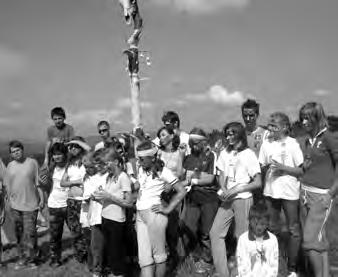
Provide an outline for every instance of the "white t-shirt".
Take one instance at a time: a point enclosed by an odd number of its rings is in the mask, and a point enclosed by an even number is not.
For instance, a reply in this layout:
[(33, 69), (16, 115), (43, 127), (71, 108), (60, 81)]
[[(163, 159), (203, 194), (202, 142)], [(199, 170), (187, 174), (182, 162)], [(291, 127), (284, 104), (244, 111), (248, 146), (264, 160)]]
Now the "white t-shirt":
[[(222, 150), (216, 164), (218, 170), (222, 171), (227, 178), (227, 189), (230, 189), (238, 185), (243, 186), (249, 184), (253, 177), (257, 174), (261, 172), (259, 163), (257, 158), (254, 152), (251, 149), (247, 148), (244, 150), (239, 152), (235, 151), (227, 152), (226, 149)], [(237, 195), (234, 199), (245, 199), (253, 196), (251, 192), (242, 192)]]
[[(82, 165), (79, 167), (75, 165), (70, 165), (67, 170), (69, 181), (73, 181), (78, 180), (83, 181), (83, 179), (86, 173), (86, 169), (85, 169), (84, 165)], [(78, 197), (82, 197), (82, 192), (83, 194), (82, 188), (81, 188), (77, 186), (73, 186), (69, 189), (68, 198), (71, 199), (77, 199)]]
[[(99, 201), (92, 200), (86, 201), (86, 200), (82, 202), (80, 218), (80, 222), (84, 228), (85, 227), (96, 225), (102, 223), (101, 212), (102, 214), (102, 205)], [(95, 191), (105, 187), (108, 173), (105, 174), (96, 174), (87, 178), (84, 182), (84, 187), (83, 198), (88, 200)]]
[(276, 236), (268, 231), (268, 238), (261, 241), (253, 240), (249, 240), (249, 232), (247, 231), (240, 236), (238, 240), (236, 255), (237, 260), (238, 272), (238, 277), (277, 277), (278, 273), (278, 262), (279, 258), (278, 247), (278, 242)]
[(160, 199), (161, 194), (164, 190), (164, 187), (166, 183), (173, 185), (179, 180), (177, 178), (168, 168), (164, 167), (159, 177), (153, 178), (152, 172), (148, 175), (140, 166), (138, 175), (138, 179), (140, 187), (138, 194), (138, 198), (136, 204), (137, 210), (144, 210), (148, 209), (157, 204), (161, 204), (161, 197)]
[(69, 188), (65, 187), (61, 187), (60, 184), (65, 171), (65, 168), (55, 167), (52, 178), (53, 184), (52, 190), (49, 196), (48, 201), (48, 207), (53, 208), (62, 208), (67, 207), (67, 203), (68, 195)]
[(101, 141), (97, 143), (94, 148), (94, 151), (96, 151), (105, 147), (104, 144), (104, 143), (105, 142)]
[[(128, 176), (125, 172), (121, 172), (117, 179), (117, 180), (113, 178), (109, 179), (107, 183), (106, 182), (105, 190), (115, 197), (120, 198), (118, 199), (123, 199), (124, 195), (124, 192), (131, 192), (131, 182)], [(111, 220), (119, 222), (125, 222), (126, 218), (125, 213), (125, 208), (124, 208), (109, 201), (104, 201), (103, 204), (102, 217)]]
[[(191, 152), (191, 150), (189, 146), (189, 134), (183, 131), (180, 131), (180, 137), (179, 135), (180, 140), (180, 144), (185, 144), (187, 147), (186, 155), (189, 155)], [(156, 138), (151, 141), (155, 144), (155, 145), (159, 147), (160, 145), (160, 140), (157, 136)]]
[[(296, 167), (300, 166), (303, 162), (303, 154), (301, 149), (296, 139), (290, 137), (286, 137), (283, 141), (271, 141), (265, 140), (262, 145), (260, 151), (259, 158), (259, 162), (264, 166), (270, 164), (272, 160), (276, 161), (290, 167)], [(299, 197), (300, 183), (297, 178), (289, 175), (278, 175), (274, 174), (273, 169), (269, 169), (266, 175), (265, 182), (265, 186), (263, 194), (270, 197), (278, 199), (296, 200), (300, 198)]]

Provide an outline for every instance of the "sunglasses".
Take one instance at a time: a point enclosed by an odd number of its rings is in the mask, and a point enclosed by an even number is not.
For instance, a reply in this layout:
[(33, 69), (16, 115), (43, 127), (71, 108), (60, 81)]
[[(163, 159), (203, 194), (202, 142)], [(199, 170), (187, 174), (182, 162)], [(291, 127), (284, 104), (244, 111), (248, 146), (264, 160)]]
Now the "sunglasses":
[(108, 129), (99, 129), (98, 132), (100, 134), (104, 133), (108, 131)]

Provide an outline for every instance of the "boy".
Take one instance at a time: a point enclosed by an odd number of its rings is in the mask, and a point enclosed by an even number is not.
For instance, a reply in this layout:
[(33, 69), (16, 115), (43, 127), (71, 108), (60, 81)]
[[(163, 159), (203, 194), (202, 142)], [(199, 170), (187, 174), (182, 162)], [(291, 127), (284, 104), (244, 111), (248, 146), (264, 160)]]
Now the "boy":
[(264, 141), (261, 147), (259, 157), (259, 161), (263, 168), (266, 168), (265, 185), (263, 193), (270, 215), (270, 230), (276, 235), (280, 234), (280, 215), (282, 207), (286, 218), (287, 226), (287, 232), (289, 236), (287, 247), (289, 277), (296, 277), (296, 268), (301, 240), (300, 222), (299, 215), (299, 204), (300, 184), (297, 178), (302, 174), (301, 166), (303, 163), (303, 155), (300, 147), (298, 143), (295, 139), (288, 136), (290, 126), (290, 122), (288, 116), (279, 112), (271, 114), (268, 122), (269, 136), (269, 140)]
[(51, 110), (51, 119), (53, 120), (54, 124), (53, 126), (48, 127), (47, 132), (47, 141), (45, 149), (45, 157), (43, 165), (43, 167), (48, 167), (49, 165), (49, 159), (50, 161), (49, 153), (50, 147), (56, 142), (65, 143), (69, 141), (75, 135), (73, 127), (70, 125), (65, 123), (66, 115), (64, 109), (61, 107), (56, 107)]
[(11, 157), (13, 160), (8, 164), (4, 182), (9, 199), (9, 203), (11, 208), (11, 213), (15, 226), (15, 234), (17, 239), (18, 249), (20, 260), (16, 267), (19, 268), (24, 265), (33, 266), (34, 268), (37, 251), (37, 238), (36, 227), (38, 210), (43, 207), (44, 200), (42, 191), (38, 187), (38, 164), (36, 160), (24, 156), (24, 148), (22, 143), (18, 141), (11, 141), (9, 144), (9, 149)]
[(249, 230), (241, 235), (238, 240), (237, 251), (236, 255), (238, 270), (238, 277), (276, 277), (278, 274), (278, 242), (276, 237), (268, 231), (269, 216), (267, 208), (264, 204), (260, 203), (252, 206), (249, 212)]

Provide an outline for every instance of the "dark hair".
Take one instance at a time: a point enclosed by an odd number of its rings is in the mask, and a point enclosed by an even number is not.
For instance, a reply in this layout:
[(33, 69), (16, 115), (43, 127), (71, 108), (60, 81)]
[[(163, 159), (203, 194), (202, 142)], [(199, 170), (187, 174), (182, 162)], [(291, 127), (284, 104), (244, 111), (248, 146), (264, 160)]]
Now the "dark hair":
[(258, 103), (253, 99), (248, 99), (242, 104), (241, 108), (242, 114), (245, 108), (246, 109), (251, 109), (255, 110), (255, 112), (258, 116), (259, 114), (259, 110), (260, 106), (259, 103)]
[(299, 119), (302, 124), (304, 114), (308, 111), (318, 124), (320, 129), (322, 129), (328, 126), (327, 118), (325, 114), (324, 110), (321, 104), (314, 102), (308, 102), (302, 106), (299, 112)]
[[(82, 165), (82, 159), (86, 152), (81, 146), (80, 148), (81, 150), (77, 156), (74, 156), (69, 153), (71, 152), (68, 152), (68, 156), (67, 167), (73, 164), (75, 164), (76, 161), (80, 161), (80, 165)], [(70, 140), (78, 140), (84, 142), (86, 142), (84, 138), (81, 136), (75, 136)]]
[(62, 107), (54, 107), (51, 111), (51, 117), (52, 119), (54, 115), (58, 115), (64, 118), (65, 120), (66, 116), (65, 111)]
[[(231, 122), (224, 126), (223, 131), (223, 132), (226, 137), (226, 133), (229, 128), (234, 129), (238, 135), (240, 143), (241, 143), (239, 148), (236, 150), (239, 151), (239, 152), (245, 150), (247, 147), (248, 149), (247, 137), (246, 130), (245, 132), (245, 127), (239, 122)], [(229, 153), (232, 149), (233, 151), (233, 146), (227, 143), (227, 145), (226, 149)]]
[(108, 126), (106, 127), (110, 128), (110, 123), (109, 125), (108, 121), (102, 120), (98, 122), (97, 127), (99, 127), (103, 125)]
[(285, 133), (288, 134), (290, 133), (291, 128), (291, 124), (289, 118), (285, 113), (279, 112), (275, 112), (270, 115), (269, 120), (273, 121), (277, 120), (276, 119), (280, 121), (280, 122), (286, 129)]
[[(160, 138), (160, 135), (163, 130), (165, 130), (171, 135), (173, 135), (172, 144), (172, 150), (175, 151), (177, 150), (180, 144), (180, 137), (176, 134), (172, 128), (168, 128), (167, 126), (164, 126), (160, 128), (157, 133), (157, 137)], [(165, 148), (161, 144), (159, 148), (162, 150)]]
[(168, 121), (173, 124), (174, 123), (176, 122), (177, 124), (177, 128), (181, 127), (180, 126), (180, 120), (178, 114), (174, 111), (165, 111), (161, 119), (163, 123), (167, 121)]
[(249, 211), (249, 215), (248, 217), (249, 221), (253, 219), (264, 219), (262, 218), (269, 220), (269, 214), (268, 209), (265, 203), (258, 203), (253, 205), (252, 205)]
[(54, 143), (51, 147), (49, 151), (50, 155), (57, 154), (55, 153), (60, 153), (66, 156), (67, 156), (68, 150), (68, 149), (65, 144), (56, 142), (57, 143)]
[(10, 141), (8, 145), (9, 147), (9, 152), (11, 152), (11, 148), (21, 148), (19, 149), (24, 150), (24, 146), (23, 145), (20, 141), (16, 140), (11, 140), (13, 141)]

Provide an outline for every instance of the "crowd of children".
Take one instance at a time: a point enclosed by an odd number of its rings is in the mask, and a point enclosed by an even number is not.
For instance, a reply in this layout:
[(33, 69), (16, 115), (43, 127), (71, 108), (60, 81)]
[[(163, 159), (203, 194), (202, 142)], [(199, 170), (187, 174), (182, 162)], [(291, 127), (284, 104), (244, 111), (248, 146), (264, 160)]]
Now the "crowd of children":
[[(162, 117), (163, 126), (158, 130), (156, 138), (152, 139), (141, 129), (136, 129), (130, 134), (111, 135), (108, 121), (100, 121), (97, 126), (102, 141), (92, 147), (80, 136), (76, 136), (73, 127), (65, 123), (66, 113), (60, 106), (51, 110), (51, 117), (55, 124), (49, 128), (44, 161), (40, 168), (36, 160), (25, 156), (23, 143), (13, 140), (8, 144), (11, 160), (6, 167), (0, 163), (1, 194), (3, 211), (4, 203), (9, 206), (10, 216), (13, 220), (19, 258), (15, 268), (38, 266), (38, 249), (36, 228), (38, 213), (47, 203), (50, 241), (49, 264), (54, 268), (62, 265), (62, 239), (65, 222), (72, 235), (75, 259), (80, 263), (85, 263), (94, 276), (127, 276), (127, 265), (137, 258), (141, 277), (164, 276), (175, 276), (175, 271), (185, 259), (190, 258), (195, 262), (194, 270), (198, 273), (209, 272), (221, 277), (236, 276), (241, 277), (278, 276), (280, 255), (285, 256), (287, 264), (287, 277), (297, 277), (300, 271), (300, 256), (304, 257), (306, 276), (329, 277), (328, 241), (325, 227), (338, 186), (335, 182), (335, 169), (338, 158), (338, 134), (330, 129), (327, 118), (321, 105), (314, 102), (306, 103), (299, 111), (299, 125), (292, 125), (286, 113), (276, 112), (271, 114), (265, 127), (258, 126), (259, 104), (250, 98), (241, 107), (244, 124), (231, 121), (224, 126), (214, 146), (203, 129), (195, 127), (188, 134), (180, 129), (180, 119), (176, 112), (168, 111)], [(294, 126), (302, 127), (295, 131)], [(231, 235), (234, 241), (227, 240)]]

